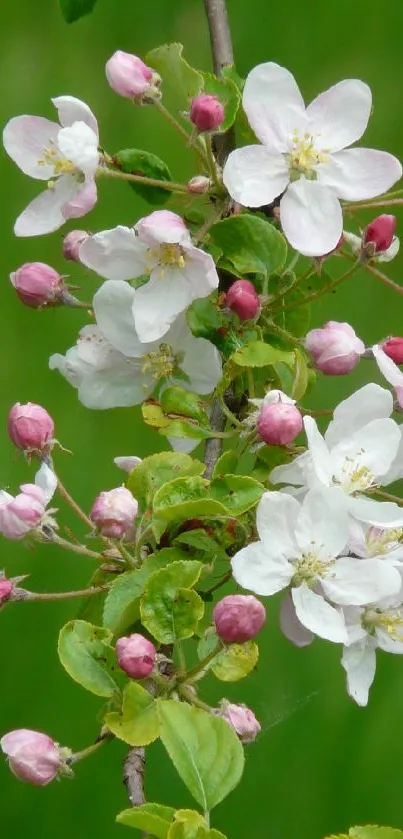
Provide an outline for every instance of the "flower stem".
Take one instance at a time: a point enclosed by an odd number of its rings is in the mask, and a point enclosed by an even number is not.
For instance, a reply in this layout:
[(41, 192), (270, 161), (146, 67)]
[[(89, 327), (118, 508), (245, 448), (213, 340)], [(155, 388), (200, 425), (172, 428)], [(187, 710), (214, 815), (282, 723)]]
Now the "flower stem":
[(300, 340), (295, 338), (292, 334), (273, 323), (269, 321), (266, 321), (268, 327), (270, 331), (275, 333), (277, 335), (282, 338), (289, 343), (300, 348), (301, 344)]
[(209, 663), (222, 651), (223, 647), (222, 643), (220, 641), (212, 652), (187, 672), (184, 676), (180, 681), (187, 684), (197, 680), (197, 679)]
[(102, 561), (106, 558), (103, 553), (90, 550), (85, 546), (77, 543), (71, 542), (59, 536), (53, 530), (50, 536), (48, 530), (44, 535), (44, 541), (47, 542), (58, 545), (60, 547), (70, 551), (76, 553), (95, 559), (98, 561)]
[(54, 601), (82, 597), (90, 597), (107, 590), (110, 587), (106, 585), (104, 586), (100, 586), (73, 591), (52, 593), (44, 592), (46, 593), (26, 592), (26, 596), (21, 598), (21, 600), (28, 601)]
[(75, 753), (69, 758), (67, 762), (71, 765), (76, 763), (86, 758), (91, 755), (95, 752), (108, 740), (112, 739), (113, 735), (108, 731), (102, 733), (95, 743)]
[(214, 585), (207, 589), (202, 592), (203, 595), (209, 595), (213, 593), (221, 587), (232, 578), (232, 570), (228, 570)]
[(204, 702), (188, 688), (185, 684), (178, 686), (178, 691), (189, 703), (206, 711), (211, 712), (212, 708)]
[(120, 170), (100, 167), (97, 170), (97, 176), (104, 176), (124, 180), (128, 182), (141, 184), (146, 186), (157, 187), (173, 192), (188, 193), (187, 185), (175, 182), (148, 177), (124, 172)]
[(360, 204), (351, 203), (351, 204), (348, 203), (343, 205), (343, 209), (351, 213), (353, 212), (357, 212), (363, 209), (381, 208), (385, 206), (399, 206), (403, 204), (403, 198), (393, 198), (389, 199), (386, 194), (384, 198), (376, 201), (364, 202)]
[(317, 291), (307, 296), (296, 302), (284, 307), (284, 311), (288, 312), (302, 305), (312, 302), (320, 297), (324, 294), (330, 292), (342, 282), (347, 279), (361, 266), (355, 261), (354, 265), (349, 270), (339, 277), (335, 279)]
[(224, 399), (220, 396), (219, 401), (221, 409), (224, 414), (231, 423), (233, 425), (237, 428), (241, 429), (243, 427), (242, 424), (232, 412), (227, 405)]
[[(364, 261), (359, 264), (359, 266), (370, 273), (382, 282), (382, 283), (390, 288), (398, 294), (403, 295), (403, 287), (398, 284), (391, 279), (368, 261)], [(344, 252), (343, 251), (342, 256), (355, 261), (355, 257), (351, 254)]]
[(192, 142), (192, 136), (188, 132), (170, 112), (163, 104), (160, 100), (154, 102), (154, 105), (160, 113), (181, 137), (186, 140), (187, 145), (194, 150), (204, 163), (205, 165), (207, 162), (205, 151), (201, 147), (197, 138), (195, 142)]
[(217, 164), (214, 155), (212, 146), (211, 135), (207, 133), (204, 138), (207, 159), (209, 171), (212, 180), (216, 188), (217, 192), (221, 192), (223, 188), (219, 176), (218, 177)]
[(75, 512), (80, 519), (93, 531), (93, 523), (72, 497), (62, 483), (58, 477), (57, 490), (60, 495), (66, 502)]

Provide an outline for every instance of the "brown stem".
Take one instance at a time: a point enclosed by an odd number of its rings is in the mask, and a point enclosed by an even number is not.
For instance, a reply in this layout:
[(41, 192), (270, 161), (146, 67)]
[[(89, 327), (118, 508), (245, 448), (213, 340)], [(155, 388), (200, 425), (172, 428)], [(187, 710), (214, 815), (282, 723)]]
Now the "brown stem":
[(145, 760), (145, 747), (134, 747), (129, 752), (123, 764), (123, 781), (126, 787), (129, 799), (133, 807), (140, 806), (145, 803), (144, 784)]
[[(211, 438), (206, 441), (204, 459), (206, 466), (205, 477), (209, 479), (211, 478), (215, 465), (220, 455), (222, 446), (222, 438)], [(221, 432), (225, 426), (225, 416), (217, 399), (213, 404), (210, 417), (211, 428), (215, 431)]]
[[(209, 28), (214, 71), (219, 77), (223, 68), (234, 64), (234, 57), (230, 30), (226, 4), (226, 0), (204, 0), (205, 9)], [(235, 136), (234, 129), (232, 128), (225, 133), (214, 137), (214, 147), (218, 160), (222, 164), (235, 145)]]

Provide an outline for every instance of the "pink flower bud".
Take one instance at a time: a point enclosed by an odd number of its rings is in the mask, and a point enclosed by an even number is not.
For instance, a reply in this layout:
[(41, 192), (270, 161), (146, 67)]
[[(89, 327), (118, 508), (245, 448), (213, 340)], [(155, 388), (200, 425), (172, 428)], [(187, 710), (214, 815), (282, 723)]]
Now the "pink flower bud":
[(71, 230), (64, 238), (62, 248), (64, 259), (72, 261), (79, 262), (79, 247), (91, 236), (86, 231), (80, 230)]
[(227, 596), (218, 601), (213, 611), (213, 618), (217, 635), (226, 643), (243, 643), (255, 637), (263, 625), (266, 619), (266, 610), (262, 603), (252, 595), (244, 595), (236, 594)]
[(222, 700), (219, 709), (216, 713), (228, 722), (231, 727), (235, 730), (241, 742), (247, 744), (253, 742), (261, 731), (261, 727), (252, 710), (243, 704), (237, 704), (231, 703), (226, 700)]
[(108, 82), (111, 88), (118, 94), (126, 98), (135, 99), (140, 99), (146, 94), (151, 96), (155, 94), (161, 80), (159, 76), (138, 57), (134, 55), (118, 50), (111, 57), (106, 64), (105, 70)]
[(8, 600), (9, 600), (14, 588), (14, 584), (13, 580), (10, 580), (1, 575), (0, 576), (0, 607)]
[(209, 178), (203, 175), (195, 176), (188, 181), (187, 186), (188, 191), (193, 194), (204, 194), (210, 188), (211, 182)]
[(64, 284), (61, 276), (52, 268), (46, 264), (39, 262), (23, 264), (17, 271), (10, 274), (10, 279), (20, 300), (26, 305), (33, 308), (39, 308), (48, 305), (57, 305), (61, 294), (64, 288)]
[(190, 120), (195, 125), (199, 132), (212, 131), (217, 130), (223, 121), (225, 114), (223, 106), (215, 96), (207, 94), (201, 94), (192, 99), (190, 113)]
[(34, 451), (41, 452), (51, 444), (54, 434), (54, 424), (52, 418), (44, 408), (34, 403), (25, 403), (27, 404), (16, 403), (11, 409), (8, 418), (8, 432), (11, 440), (17, 447), (26, 452), (30, 452)]
[(262, 407), (256, 421), (256, 428), (259, 435), (264, 442), (269, 445), (286, 445), (292, 442), (298, 435), (301, 431), (303, 426), (302, 416), (294, 401), (279, 390), (272, 390), (264, 398)]
[(91, 510), (90, 515), (91, 519), (103, 535), (112, 538), (121, 538), (132, 528), (134, 519), (138, 511), (138, 504), (128, 489), (124, 487), (119, 487), (108, 491), (101, 492), (95, 501)]
[(235, 281), (230, 287), (226, 294), (225, 301), (226, 306), (238, 315), (241, 321), (252, 319), (260, 312), (260, 302), (259, 297), (253, 284), (249, 280), (241, 279)]
[(373, 220), (366, 228), (363, 235), (363, 244), (365, 248), (369, 245), (373, 246), (373, 253), (383, 252), (389, 249), (393, 241), (396, 227), (396, 217), (392, 215), (382, 214)]
[(26, 729), (17, 729), (6, 734), (0, 741), (1, 749), (8, 758), (10, 768), (14, 775), (21, 780), (37, 786), (45, 786), (59, 775), (63, 762), (57, 744), (47, 735), (39, 732)]
[(365, 350), (364, 344), (357, 336), (354, 330), (348, 323), (330, 321), (321, 328), (312, 330), (306, 335), (305, 346), (312, 355), (317, 369), (327, 375), (345, 375), (355, 368)]
[(403, 338), (397, 337), (391, 337), (381, 344), (381, 347), (385, 354), (395, 362), (395, 364), (403, 364)]
[(154, 645), (148, 640), (140, 634), (135, 634), (125, 637), (119, 638), (116, 644), (116, 649), (118, 662), (123, 671), (132, 679), (143, 679), (148, 677), (153, 670), (156, 653)]

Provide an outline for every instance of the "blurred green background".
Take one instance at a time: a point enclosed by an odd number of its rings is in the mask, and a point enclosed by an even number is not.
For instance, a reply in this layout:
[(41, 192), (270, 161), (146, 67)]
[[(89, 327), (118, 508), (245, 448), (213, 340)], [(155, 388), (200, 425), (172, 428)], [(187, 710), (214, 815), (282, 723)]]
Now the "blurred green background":
[[(227, 696), (250, 703), (262, 723), (263, 735), (248, 751), (243, 783), (213, 814), (213, 824), (234, 839), (246, 836), (316, 839), (358, 823), (388, 823), (403, 827), (402, 760), (403, 661), (380, 653), (376, 680), (368, 709), (358, 709), (346, 694), (338, 647), (319, 641), (306, 650), (296, 650), (277, 632), (276, 602), (268, 603), (269, 618), (263, 640), (259, 669), (251, 679), (228, 688)], [(192, 175), (191, 156), (151, 109), (135, 109), (112, 93), (104, 78), (104, 62), (118, 48), (140, 54), (165, 41), (181, 40), (191, 64), (209, 69), (209, 44), (201, 0), (154, 0), (154, 4), (122, 0), (99, 0), (94, 15), (68, 27), (62, 20), (55, 0), (23, 0), (3, 4), (0, 35), (1, 123), (22, 112), (54, 117), (49, 97), (69, 93), (88, 101), (99, 119), (102, 143), (110, 152), (131, 145), (148, 149), (166, 158), (177, 180)], [(141, 426), (135, 409), (92, 413), (78, 404), (75, 391), (46, 367), (49, 354), (69, 348), (85, 318), (82, 312), (63, 310), (36, 312), (20, 305), (8, 281), (9, 272), (28, 260), (47, 261), (83, 286), (83, 296), (89, 298), (96, 282), (61, 259), (61, 232), (37, 239), (17, 240), (12, 235), (13, 220), (41, 186), (22, 175), (2, 151), (1, 156), (1, 244), (0, 368), (1, 486), (13, 491), (34, 472), (14, 452), (5, 431), (6, 414), (14, 401), (34, 401), (45, 405), (55, 418), (58, 438), (75, 454), (57, 454), (59, 473), (86, 510), (99, 490), (119, 484), (122, 477), (111, 461), (116, 454), (147, 454), (162, 442)], [(365, 142), (403, 157), (402, 38), (403, 9), (400, 0), (364, 3), (349, 0), (272, 3), (262, 0), (228, 0), (238, 70), (243, 76), (255, 64), (271, 58), (293, 70), (307, 99), (344, 77), (362, 77), (373, 89), (375, 109)], [(96, 713), (100, 703), (70, 680), (58, 663), (55, 644), (59, 627), (78, 612), (76, 603), (12, 605), (1, 613), (2, 663), (0, 699), (0, 732), (23, 726), (48, 731), (61, 743), (80, 750), (97, 735)], [(128, 806), (121, 780), (124, 745), (115, 742), (77, 768), (75, 781), (55, 783), (43, 791), (19, 784), (0, 760), (0, 828), (3, 834), (40, 839), (69, 837), (107, 839), (123, 836), (127, 828), (114, 824), (115, 813)], [(363, 273), (314, 309), (314, 326), (329, 318), (350, 320), (366, 343), (402, 330), (402, 301), (377, 281)], [(73, 557), (53, 548), (29, 550), (2, 540), (0, 565), (10, 574), (29, 572), (32, 589), (52, 591), (79, 587), (88, 581), (91, 560)], [(83, 225), (94, 231), (120, 223), (132, 223), (148, 209), (123, 183), (101, 184), (99, 204)], [(192, 805), (158, 745), (151, 748), (147, 781), (148, 797), (172, 805)], [(314, 398), (318, 406), (331, 406), (358, 383), (376, 376), (371, 362), (363, 362), (359, 371), (345, 381), (320, 381)], [(222, 685), (211, 683), (207, 686), (211, 702), (220, 695)], [(82, 530), (60, 504), (66, 521), (82, 535)], [(388, 272), (400, 280), (401, 256)]]

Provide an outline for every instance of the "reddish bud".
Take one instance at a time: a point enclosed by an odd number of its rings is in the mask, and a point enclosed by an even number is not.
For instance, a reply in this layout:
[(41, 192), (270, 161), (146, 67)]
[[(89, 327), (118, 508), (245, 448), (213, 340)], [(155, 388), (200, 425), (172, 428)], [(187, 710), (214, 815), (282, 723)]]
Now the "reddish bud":
[(80, 230), (71, 230), (64, 238), (62, 248), (64, 259), (72, 261), (79, 262), (79, 247), (91, 236), (86, 231)]
[(256, 422), (257, 431), (262, 440), (269, 445), (286, 445), (292, 442), (298, 435), (301, 431), (303, 426), (302, 416), (294, 401), (279, 390), (273, 390), (268, 393), (265, 398)]
[(190, 114), (190, 120), (195, 125), (199, 132), (213, 131), (217, 130), (223, 121), (225, 114), (223, 106), (215, 96), (207, 94), (201, 94), (193, 99), (191, 103)]
[(330, 321), (321, 328), (312, 330), (306, 335), (305, 346), (314, 358), (315, 367), (326, 375), (345, 375), (355, 368), (365, 350), (365, 345), (357, 336), (354, 330), (348, 323)]
[(394, 237), (396, 226), (396, 217), (392, 215), (382, 214), (373, 220), (366, 228), (363, 234), (363, 244), (365, 248), (370, 245), (374, 253), (385, 252), (391, 245)]
[(154, 645), (148, 640), (140, 634), (135, 633), (127, 637), (119, 638), (116, 644), (116, 651), (119, 665), (128, 676), (133, 679), (143, 679), (148, 677), (153, 670), (156, 653)]
[(237, 314), (241, 321), (253, 319), (260, 312), (260, 302), (259, 297), (253, 284), (247, 280), (241, 279), (235, 281), (231, 286), (225, 296), (225, 305)]
[(252, 710), (243, 704), (238, 704), (230, 703), (226, 700), (221, 700), (220, 707), (215, 713), (222, 718), (226, 720), (231, 727), (235, 730), (241, 742), (247, 744), (253, 742), (261, 731), (261, 727)]
[(101, 492), (95, 501), (90, 513), (90, 517), (101, 533), (105, 536), (113, 538), (121, 538), (130, 531), (133, 525), (134, 519), (138, 511), (138, 504), (128, 489), (124, 487), (119, 487), (109, 491)]
[(255, 637), (263, 625), (266, 619), (266, 610), (262, 603), (252, 595), (229, 595), (221, 599), (216, 605), (213, 612), (213, 618), (217, 635), (226, 643), (243, 643)]
[(157, 89), (161, 81), (160, 76), (151, 69), (137, 56), (118, 50), (112, 56), (106, 64), (105, 70), (108, 82), (111, 88), (118, 94), (126, 98), (135, 99), (142, 99), (145, 95), (151, 97), (157, 93)]
[(58, 746), (48, 735), (35, 731), (24, 729), (17, 729), (6, 734), (0, 741), (1, 749), (8, 758), (10, 768), (14, 775), (21, 780), (37, 786), (45, 786), (59, 775), (63, 762)]
[(17, 447), (26, 452), (36, 451), (41, 452), (51, 444), (54, 434), (54, 424), (52, 418), (44, 408), (34, 403), (25, 403), (27, 404), (16, 403), (11, 409), (8, 418), (8, 433), (11, 440)]
[(64, 289), (64, 284), (61, 276), (52, 268), (46, 264), (38, 262), (24, 264), (16, 271), (10, 274), (10, 279), (20, 300), (26, 305), (33, 308), (39, 308), (48, 305), (56, 305)]
[(211, 182), (209, 178), (205, 176), (201, 175), (197, 175), (190, 179), (187, 184), (187, 188), (190, 193), (195, 194), (204, 194), (210, 188)]
[(397, 337), (391, 337), (381, 344), (381, 347), (385, 354), (395, 362), (395, 364), (403, 364), (403, 338)]
[(14, 582), (0, 575), (0, 607), (8, 600), (9, 600), (14, 588)]

